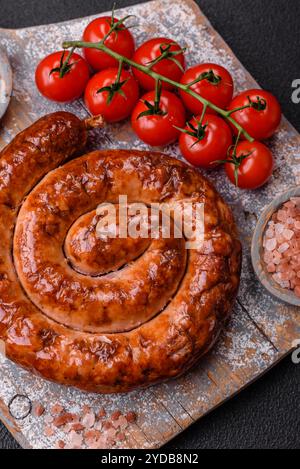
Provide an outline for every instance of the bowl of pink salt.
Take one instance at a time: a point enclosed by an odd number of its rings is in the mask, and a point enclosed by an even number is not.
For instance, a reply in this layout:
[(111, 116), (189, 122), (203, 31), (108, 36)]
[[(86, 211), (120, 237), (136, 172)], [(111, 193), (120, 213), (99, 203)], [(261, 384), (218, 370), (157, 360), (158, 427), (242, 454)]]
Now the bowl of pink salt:
[(281, 300), (293, 305), (300, 306), (300, 185), (286, 192), (275, 199), (263, 212), (258, 222), (253, 236), (251, 253), (253, 267), (260, 281), (268, 291)]

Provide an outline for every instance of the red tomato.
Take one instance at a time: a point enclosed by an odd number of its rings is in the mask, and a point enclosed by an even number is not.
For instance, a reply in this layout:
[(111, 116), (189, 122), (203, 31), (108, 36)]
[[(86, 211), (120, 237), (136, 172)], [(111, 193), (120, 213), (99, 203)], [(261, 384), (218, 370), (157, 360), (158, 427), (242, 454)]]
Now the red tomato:
[[(110, 49), (128, 58), (132, 57), (135, 49), (135, 45), (133, 37), (129, 30), (124, 25), (120, 25), (117, 31), (112, 32), (109, 37), (105, 40), (104, 44)], [(94, 43), (99, 42), (109, 33), (112, 22), (112, 17), (100, 17), (89, 23), (84, 32), (83, 39), (86, 42), (90, 42)], [(94, 70), (102, 70), (104, 69), (118, 66), (118, 61), (104, 52), (99, 50), (86, 48), (84, 51), (85, 58)], [(114, 18), (114, 23), (118, 22), (118, 19)]]
[(193, 165), (207, 169), (211, 169), (217, 165), (216, 161), (226, 159), (228, 150), (232, 143), (232, 132), (229, 126), (223, 119), (217, 116), (208, 114), (204, 116), (201, 128), (197, 123), (200, 122), (200, 116), (192, 119), (186, 127), (186, 130), (193, 133), (193, 128), (199, 131), (197, 137), (186, 133), (181, 133), (179, 140), (179, 146), (184, 158)]
[[(89, 82), (86, 88), (84, 98), (86, 106), (93, 115), (97, 115), (101, 114), (107, 122), (115, 122), (120, 121), (128, 117), (131, 113), (139, 97), (139, 90), (137, 82), (131, 74), (126, 70), (122, 70), (120, 78), (120, 83), (124, 82), (120, 89), (116, 90), (114, 85), (117, 79), (118, 69), (116, 68), (111, 68), (95, 74)], [(115, 91), (110, 102), (109, 101), (110, 93), (108, 90), (97, 92), (104, 87), (109, 87), (113, 93), (114, 89)]]
[[(263, 144), (257, 141), (251, 143), (247, 141), (242, 141), (237, 146), (236, 155), (239, 160), (240, 158), (240, 164), (237, 170), (237, 184), (239, 188), (246, 189), (255, 189), (260, 187), (266, 183), (272, 174), (274, 166), (274, 162), (272, 154), (268, 148)], [(228, 177), (233, 184), (236, 184), (235, 171), (235, 165), (232, 163), (226, 163), (225, 166), (226, 173)]]
[[(280, 105), (276, 98), (270, 93), (266, 91), (258, 89), (253, 89), (243, 92), (235, 97), (230, 104), (228, 109), (231, 110), (245, 106), (249, 104), (249, 99), (253, 103), (251, 107), (232, 113), (231, 117), (239, 123), (254, 139), (259, 140), (267, 139), (273, 135), (279, 126), (281, 119), (281, 110)], [(234, 132), (237, 133), (237, 130), (234, 126)]]
[(177, 96), (167, 91), (163, 90), (161, 94), (160, 103), (160, 109), (165, 115), (151, 115), (138, 118), (141, 113), (148, 110), (148, 108), (144, 102), (146, 101), (153, 105), (155, 100), (155, 92), (149, 92), (143, 96), (136, 106), (132, 114), (131, 120), (133, 129), (140, 139), (151, 146), (163, 146), (176, 141), (180, 132), (173, 126), (182, 127), (185, 125), (185, 110), (183, 104)]
[(70, 68), (61, 79), (59, 71), (52, 71), (60, 68), (62, 56), (64, 61), (67, 60), (68, 52), (64, 51), (59, 51), (51, 54), (43, 59), (38, 65), (35, 74), (36, 85), (41, 94), (50, 100), (61, 102), (69, 102), (79, 98), (83, 93), (90, 76), (89, 68), (87, 63), (80, 55), (73, 53), (69, 61)]
[[(165, 49), (168, 45), (172, 44), (169, 49), (170, 52), (179, 51), (181, 50), (180, 46), (173, 40), (165, 38), (154, 38), (146, 42), (139, 47), (134, 54), (133, 59), (136, 63), (147, 66), (153, 61), (162, 55), (161, 48)], [(183, 53), (180, 53), (172, 58), (179, 62), (180, 66), (170, 58), (166, 58), (151, 67), (152, 71), (164, 76), (175, 81), (180, 81), (183, 74), (182, 68), (185, 68), (185, 61)], [(143, 89), (147, 90), (151, 90), (155, 89), (155, 80), (151, 77), (140, 71), (134, 68), (133, 72)], [(162, 82), (162, 88), (170, 90), (173, 88), (169, 83)]]
[[(232, 99), (234, 87), (233, 80), (229, 72), (223, 67), (219, 65), (211, 63), (203, 63), (195, 66), (187, 70), (181, 79), (181, 83), (185, 85), (190, 83), (203, 75), (203, 79), (191, 86), (191, 90), (200, 95), (222, 109), (226, 109)], [(195, 115), (201, 114), (203, 109), (202, 103), (184, 91), (180, 90), (181, 97), (186, 107)], [(206, 112), (214, 114), (214, 112), (209, 107)]]

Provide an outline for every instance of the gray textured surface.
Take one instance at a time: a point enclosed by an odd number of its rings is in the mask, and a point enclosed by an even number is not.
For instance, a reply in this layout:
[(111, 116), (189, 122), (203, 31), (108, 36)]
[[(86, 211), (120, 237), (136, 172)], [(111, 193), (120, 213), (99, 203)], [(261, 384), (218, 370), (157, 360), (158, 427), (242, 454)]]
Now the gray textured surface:
[[(189, 447), (202, 446), (209, 447), (228, 446), (232, 447), (257, 446), (277, 446), (284, 447), (297, 445), (297, 435), (300, 429), (296, 426), (299, 424), (299, 407), (295, 402), (291, 387), (294, 382), (295, 389), (299, 388), (299, 369), (291, 365), (283, 370), (289, 369), (292, 377), (291, 383), (286, 382), (288, 387), (281, 389), (279, 384), (276, 388), (276, 392), (272, 391), (275, 398), (272, 399), (272, 395), (268, 394), (268, 389), (264, 390), (270, 378), (268, 376), (260, 383), (244, 393), (242, 397), (236, 398), (234, 402), (227, 404), (224, 409), (228, 409), (238, 401), (240, 408), (240, 413), (235, 416), (231, 419), (231, 414), (226, 416), (226, 410), (221, 409), (197, 424), (178, 438), (175, 442), (171, 443), (172, 446), (177, 445), (177, 447)], [(263, 56), (265, 52), (257, 48), (253, 48), (253, 42), (262, 39), (262, 33), (264, 38), (264, 45), (269, 42), (265, 40), (267, 30), (271, 37), (276, 29), (273, 26), (277, 20), (273, 17), (272, 28), (266, 26), (270, 20), (266, 11), (271, 8), (270, 5), (278, 10), (278, 4), (284, 2), (273, 1), (247, 2), (246, 11), (251, 5), (251, 20), (255, 21), (256, 17), (259, 13), (255, 10), (254, 6), (260, 4), (261, 9), (264, 3), (264, 13), (265, 20), (264, 27), (261, 26), (261, 22), (258, 22), (259, 30), (254, 32), (254, 22), (253, 23), (251, 34), (245, 34), (249, 18), (241, 24), (242, 13), (240, 10), (239, 17), (236, 17), (238, 5), (242, 8), (241, 2), (233, 0), (227, 0), (222, 3), (232, 6), (221, 10), (219, 9), (219, 14), (223, 16), (220, 21), (220, 26), (217, 26), (218, 18), (214, 23), (227, 41), (239, 55), (239, 57), (260, 82), (262, 85), (264, 79), (268, 79), (268, 75), (272, 75), (271, 78), (274, 78), (274, 82), (270, 81), (266, 86), (279, 94), (284, 90), (290, 95), (290, 82), (298, 75), (289, 75), (284, 69), (281, 74), (281, 82), (288, 81), (288, 88), (284, 86), (277, 92), (276, 85), (276, 81), (280, 75), (280, 70), (276, 74), (271, 74), (270, 69), (267, 65), (267, 62), (262, 60), (261, 56), (254, 61), (263, 72), (261, 80), (259, 74), (249, 66), (244, 58), (235, 47), (227, 36), (228, 28), (231, 28), (230, 37), (235, 38), (235, 27), (239, 26), (240, 30), (237, 33), (237, 49), (244, 38), (247, 46), (247, 54), (245, 50), (245, 57), (254, 57), (250, 54), (256, 53), (258, 49)], [(99, 2), (86, 2), (84, 10), (77, 14), (77, 12), (73, 14), (73, 10), (69, 10), (72, 14), (47, 18), (47, 21), (55, 21), (72, 16), (79, 16), (82, 14), (94, 13), (100, 10)], [(245, 401), (245, 395), (250, 393), (249, 399), (246, 402), (250, 402), (255, 389), (261, 389), (260, 386), (268, 398), (263, 399), (256, 396), (255, 405), (257, 412), (251, 411)], [(217, 14), (217, 10), (212, 11), (212, 16), (210, 16), (209, 9), (218, 2), (210, 1), (199, 2), (211, 20), (214, 20), (213, 16)], [(292, 15), (283, 7), (280, 21), (284, 22), (283, 16), (288, 12), (287, 19), (292, 26), (296, 15), (294, 10)], [(285, 28), (285, 35), (291, 34), (295, 39), (295, 56), (297, 55), (296, 50), (297, 37), (296, 33), (292, 33), (293, 27)], [(276, 58), (273, 63), (277, 62), (277, 57), (282, 57), (286, 61), (286, 55), (282, 55), (285, 42), (281, 40), (281, 53), (278, 52), (278, 45)], [(221, 413), (219, 427), (214, 425), (214, 416), (220, 414)], [(295, 111), (294, 118), (290, 119), (296, 124), (297, 118), (297, 110), (295, 105)], [(91, 11), (87, 9), (90, 3), (94, 3), (95, 9)], [(270, 376), (281, 376), (280, 372), (274, 370)], [(228, 23), (222, 19), (229, 13)], [(46, 22), (45, 20), (39, 18), (35, 23)], [(293, 65), (297, 62), (295, 57), (294, 62), (290, 57), (289, 60)], [(286, 65), (281, 61), (280, 67), (286, 68)], [(277, 434), (276, 429), (280, 428), (282, 424), (281, 432)], [(290, 111), (293, 112), (293, 105), (289, 105)], [(4, 9), (4, 16), (1, 18), (5, 18), (5, 8), (8, 8), (8, 3)], [(17, 26), (12, 24), (1, 25), (4, 26)], [(287, 48), (291, 48), (291, 40)], [(226, 432), (222, 432), (222, 428), (226, 428)], [(257, 404), (264, 403), (263, 407)], [(53, 8), (57, 13), (59, 9)], [(222, 30), (223, 26), (225, 29), (225, 34)], [(277, 381), (281, 384), (281, 378)], [(254, 431), (250, 431), (253, 425)], [(296, 7), (296, 2), (288, 2), (293, 3)], [(259, 18), (261, 18), (262, 10), (260, 13)], [(36, 2), (25, 2), (28, 4)], [(204, 8), (207, 3), (207, 10)], [(286, 409), (283, 413), (281, 409)], [(266, 405), (267, 401), (270, 408)], [(65, 1), (64, 5), (69, 3)], [(272, 420), (269, 419), (272, 414)], [(253, 415), (253, 419), (249, 418)], [(280, 365), (281, 370), (283, 365)], [(236, 439), (233, 438), (236, 434)], [(236, 21), (239, 23), (237, 26)], [(273, 42), (273, 48), (275, 43)]]

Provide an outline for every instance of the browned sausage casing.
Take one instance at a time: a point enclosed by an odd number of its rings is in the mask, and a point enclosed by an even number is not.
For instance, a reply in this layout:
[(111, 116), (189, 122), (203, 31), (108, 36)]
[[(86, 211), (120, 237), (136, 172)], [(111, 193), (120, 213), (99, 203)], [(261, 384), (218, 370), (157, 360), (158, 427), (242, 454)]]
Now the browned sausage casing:
[[(47, 379), (95, 392), (123, 392), (177, 376), (186, 370), (213, 345), (229, 315), (239, 284), (241, 250), (231, 211), (207, 180), (195, 170), (177, 160), (158, 153), (118, 150), (93, 152), (60, 165), (83, 150), (86, 140), (85, 125), (70, 113), (56, 113), (44, 117), (19, 135), (0, 154), (0, 337), (5, 343), (8, 358)], [(166, 239), (161, 234), (155, 239), (99, 239), (95, 233), (97, 221), (96, 207), (103, 202), (118, 203), (118, 196), (128, 195), (128, 202), (142, 202), (148, 206), (152, 203), (200, 202), (205, 204), (205, 242), (197, 249), (186, 251), (185, 240), (171, 236)]]

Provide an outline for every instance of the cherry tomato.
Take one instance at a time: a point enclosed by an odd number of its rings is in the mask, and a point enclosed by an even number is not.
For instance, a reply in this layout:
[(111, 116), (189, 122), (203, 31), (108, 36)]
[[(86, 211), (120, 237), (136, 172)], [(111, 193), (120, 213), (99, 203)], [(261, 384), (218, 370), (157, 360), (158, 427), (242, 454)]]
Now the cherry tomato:
[[(237, 145), (236, 156), (241, 160), (240, 165), (237, 169), (237, 184), (239, 188), (246, 189), (255, 189), (260, 187), (266, 183), (272, 174), (274, 166), (274, 162), (272, 154), (268, 148), (263, 144), (257, 141), (251, 143), (247, 141), (242, 141)], [(226, 163), (225, 166), (226, 173), (228, 177), (233, 184), (236, 184), (235, 171), (235, 165), (231, 163)]]
[[(231, 117), (237, 121), (254, 139), (259, 140), (267, 139), (273, 135), (279, 126), (281, 119), (281, 110), (280, 105), (276, 98), (270, 93), (266, 91), (258, 89), (251, 89), (236, 96), (231, 102), (228, 109), (231, 110), (249, 105), (249, 101), (252, 103), (251, 107), (232, 113)], [(233, 132), (237, 133), (236, 127)]]
[(182, 127), (185, 125), (185, 110), (183, 104), (177, 96), (167, 91), (163, 90), (160, 99), (160, 109), (165, 115), (150, 115), (137, 118), (141, 113), (149, 110), (144, 101), (146, 101), (152, 105), (154, 105), (155, 99), (155, 92), (149, 92), (142, 97), (133, 111), (131, 119), (133, 129), (140, 139), (151, 146), (163, 146), (171, 143), (177, 140), (180, 132), (173, 126)]
[[(90, 80), (86, 88), (84, 98), (86, 106), (93, 115), (101, 114), (107, 122), (115, 122), (120, 121), (128, 117), (131, 113), (139, 97), (139, 90), (137, 82), (131, 74), (126, 70), (122, 70), (119, 83), (123, 86), (116, 87), (115, 85), (118, 73), (118, 68), (111, 68), (97, 73)], [(97, 92), (104, 87), (108, 89), (100, 92)]]
[[(116, 31), (112, 32), (105, 41), (104, 44), (110, 49), (128, 58), (132, 57), (135, 49), (135, 45), (133, 37), (129, 30), (122, 24), (121, 24)], [(90, 23), (89, 23), (84, 32), (83, 36), (83, 40), (87, 42), (91, 42), (95, 43), (101, 41), (109, 32), (111, 28), (112, 22), (117, 23), (119, 19), (106, 16), (95, 19)], [(93, 69), (97, 71), (118, 66), (117, 60), (102, 51), (94, 49), (84, 48), (84, 56)]]
[[(187, 70), (181, 79), (181, 83), (185, 85), (190, 83), (202, 76), (204, 78), (190, 87), (191, 90), (200, 95), (222, 109), (226, 109), (232, 99), (234, 87), (233, 80), (229, 72), (223, 67), (219, 65), (211, 63), (203, 63), (195, 66)], [(195, 115), (201, 114), (203, 109), (202, 103), (184, 91), (180, 90), (181, 97), (186, 107)], [(215, 114), (215, 112), (208, 108), (207, 109), (207, 113)]]
[(37, 87), (41, 94), (50, 100), (61, 102), (70, 102), (79, 98), (83, 93), (90, 76), (89, 68), (87, 63), (80, 55), (73, 53), (68, 63), (69, 67), (63, 77), (61, 79), (59, 70), (61, 66), (62, 58), (64, 63), (67, 60), (68, 52), (64, 51), (60, 51), (51, 54), (44, 58), (38, 65), (35, 74), (35, 79)]
[(185, 159), (193, 165), (207, 169), (211, 169), (217, 165), (216, 160), (226, 160), (228, 150), (232, 143), (232, 132), (229, 126), (223, 119), (217, 116), (208, 114), (204, 116), (202, 125), (199, 125), (200, 120), (200, 116), (192, 119), (184, 129), (190, 133), (194, 133), (193, 129), (196, 129), (197, 136), (193, 136), (184, 132), (180, 134), (179, 143), (180, 149)]
[[(134, 54), (133, 59), (136, 63), (147, 66), (152, 62), (162, 55), (162, 50), (168, 49), (170, 53), (176, 52), (181, 50), (180, 46), (173, 40), (165, 38), (155, 38), (147, 41), (138, 48)], [(166, 58), (155, 64), (151, 67), (152, 71), (156, 72), (166, 77), (175, 81), (180, 81), (183, 74), (182, 70), (185, 65), (185, 61), (183, 53), (181, 53), (170, 58)], [(151, 90), (155, 89), (155, 80), (151, 77), (140, 71), (134, 68), (133, 72), (143, 89), (147, 90)], [(162, 87), (169, 90), (173, 89), (172, 85), (162, 82)]]

